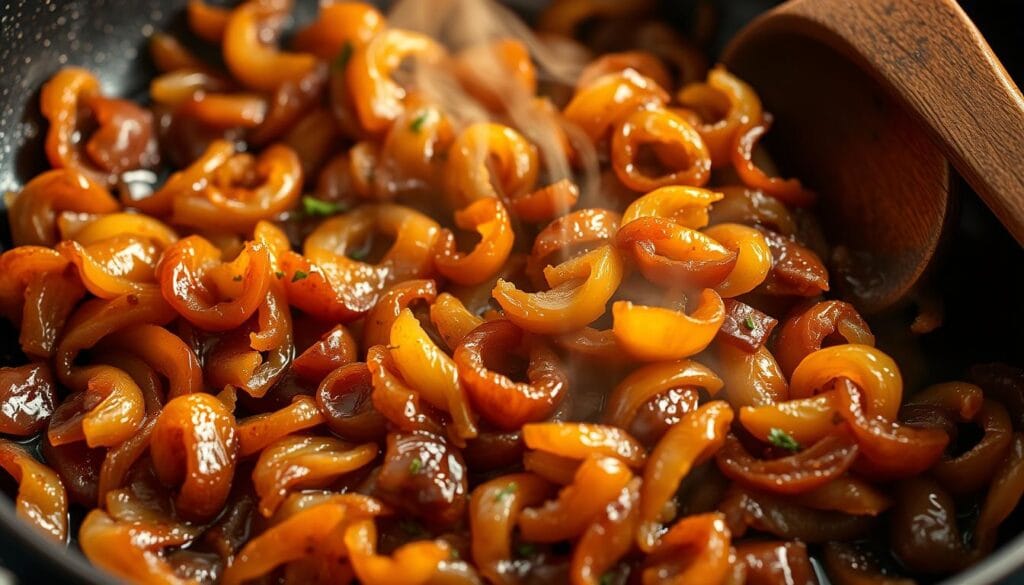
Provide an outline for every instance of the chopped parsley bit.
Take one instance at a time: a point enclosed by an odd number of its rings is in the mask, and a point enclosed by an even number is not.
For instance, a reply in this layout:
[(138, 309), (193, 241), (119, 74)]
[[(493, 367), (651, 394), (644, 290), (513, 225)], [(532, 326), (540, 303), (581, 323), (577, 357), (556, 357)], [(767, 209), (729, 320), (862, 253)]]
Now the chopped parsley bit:
[(458, 560), (462, 557), (458, 549), (453, 548), (451, 549), (450, 550), (450, 558), (454, 560)]
[(304, 196), (302, 199), (303, 210), (306, 216), (330, 216), (347, 211), (348, 207), (344, 204), (325, 201), (309, 196)]
[(296, 282), (307, 278), (309, 273), (299, 270), (294, 272), (292, 277), (291, 282)]
[(423, 126), (427, 121), (430, 116), (431, 112), (430, 110), (426, 110), (419, 115), (411, 122), (409, 127), (412, 132), (417, 133), (421, 131)]
[(409, 469), (410, 473), (414, 474), (418, 474), (422, 470), (424, 465), (422, 460), (418, 458), (414, 458), (409, 465)]
[(347, 252), (347, 256), (352, 259), (357, 260), (362, 260), (366, 258), (369, 254), (368, 250), (362, 249), (352, 250)]
[(333, 63), (335, 69), (344, 69), (351, 58), (354, 51), (354, 47), (352, 43), (347, 41), (342, 47), (339, 53)]
[(608, 572), (603, 574), (599, 582), (602, 585), (611, 585), (615, 582), (616, 578), (616, 574), (613, 572)]
[(495, 499), (496, 502), (500, 502), (504, 500), (507, 496), (514, 494), (517, 490), (517, 484), (513, 483), (509, 483), (496, 494)]
[(755, 329), (756, 325), (756, 324), (752, 317), (748, 316), (744, 319), (743, 323), (746, 328), (750, 330), (751, 330)]
[(536, 547), (532, 544), (528, 543), (522, 543), (517, 546), (516, 552), (518, 556), (523, 558), (530, 557), (534, 556), (537, 551)]
[(243, 280), (243, 276), (241, 275), (236, 275), (233, 277), (233, 281), (238, 282), (242, 281)]
[(275, 274), (276, 278), (278, 279), (282, 279), (284, 276), (284, 272), (280, 271), (276, 271)]
[(768, 434), (768, 442), (772, 445), (786, 450), (792, 452), (798, 452), (801, 448), (800, 444), (791, 436), (783, 430), (776, 428), (771, 428)]

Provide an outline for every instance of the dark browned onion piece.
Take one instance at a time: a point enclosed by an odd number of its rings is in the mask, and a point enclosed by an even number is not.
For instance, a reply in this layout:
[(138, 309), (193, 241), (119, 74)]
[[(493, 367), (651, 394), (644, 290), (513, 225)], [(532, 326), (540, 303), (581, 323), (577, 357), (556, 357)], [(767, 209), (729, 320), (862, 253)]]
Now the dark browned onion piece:
[(44, 363), (31, 363), (23, 366), (0, 368), (0, 433), (17, 436), (25, 437), (37, 434), (44, 428), (55, 408), (56, 402), (54, 381), (49, 366)]
[(437, 527), (449, 527), (462, 519), (468, 501), (468, 470), (459, 452), (451, 447), (447, 441), (441, 437), (424, 432), (412, 433), (393, 433), (388, 435), (384, 462), (377, 477), (375, 495), (407, 514)]
[(66, 490), (70, 501), (84, 506), (93, 507), (97, 506), (99, 477), (101, 467), (105, 457), (105, 448), (89, 448), (83, 440), (59, 446), (53, 446), (48, 439), (47, 434), (43, 433), (41, 444), (41, 452), (45, 463), (57, 473)]
[(835, 540), (843, 541), (859, 539), (873, 533), (877, 526), (874, 517), (864, 516), (854, 516), (836, 512), (816, 510), (804, 507), (782, 497), (744, 489), (734, 489), (718, 507), (726, 516), (729, 528), (735, 538), (741, 537), (751, 528), (787, 539), (798, 539), (808, 543), (820, 543)]
[(726, 314), (725, 319), (717, 336), (719, 340), (733, 345), (749, 353), (754, 352), (765, 343), (778, 323), (776, 319), (748, 305), (733, 299), (724, 299)]
[(795, 238), (783, 236), (775, 232), (765, 230), (763, 233), (772, 253), (773, 259), (773, 267), (765, 281), (758, 289), (772, 295), (813, 297), (829, 290), (828, 272), (821, 260), (813, 251), (797, 242)]
[(357, 360), (358, 354), (358, 349), (354, 339), (343, 325), (337, 325), (292, 361), (292, 370), (296, 376), (307, 382), (318, 383), (331, 372)]
[(985, 397), (997, 400), (1003, 404), (1011, 414), (1014, 429), (1024, 429), (1024, 369), (999, 363), (975, 365), (970, 370), (970, 380), (983, 388)]
[[(462, 453), (468, 465), (475, 471), (489, 471), (508, 468), (521, 464), (523, 455), (526, 450), (521, 430), (507, 431), (496, 430), (483, 424), (477, 437), (468, 441)], [(570, 400), (564, 400), (548, 420), (553, 421), (568, 420), (573, 406)]]
[(729, 492), (732, 482), (722, 474), (715, 462), (712, 460), (697, 466), (684, 478), (677, 493), (677, 517), (706, 513), (716, 510)]
[(939, 406), (927, 404), (913, 404), (900, 407), (899, 418), (905, 425), (916, 428), (929, 428), (938, 429), (949, 435), (951, 443), (955, 441), (958, 434), (957, 420), (951, 413)]
[(424, 401), (420, 400), (419, 394), (409, 388), (401, 378), (391, 353), (382, 345), (370, 347), (367, 353), (367, 365), (373, 377), (373, 391), (371, 396), (374, 408), (392, 425), (400, 431), (409, 432), (423, 431), (431, 434), (440, 435), (444, 433), (441, 414)]
[(153, 168), (159, 163), (159, 154), (155, 135), (154, 118), (150, 111), (130, 101), (97, 96), (91, 99), (89, 105), (99, 126), (85, 144), (85, 149), (93, 163), (105, 172), (116, 175), (130, 170)]
[(726, 198), (715, 203), (709, 211), (712, 225), (723, 223), (737, 223), (753, 226), (761, 226), (779, 234), (790, 235), (797, 230), (790, 212), (781, 201), (760, 191), (741, 186), (727, 186), (714, 189), (723, 193)]
[(954, 494), (969, 494), (979, 491), (988, 485), (1009, 451), (1013, 433), (1008, 412), (1000, 403), (990, 400), (985, 400), (976, 418), (976, 424), (980, 425), (984, 433), (980, 441), (968, 450), (958, 456), (941, 460), (930, 469), (930, 473), (948, 490)]
[(661, 253), (666, 245), (676, 249), (680, 243), (672, 239), (682, 228), (673, 222), (662, 218), (642, 217), (620, 227), (615, 238), (615, 244), (648, 280), (666, 287), (685, 285), (691, 287), (712, 287), (723, 281), (736, 266), (737, 254), (712, 241), (716, 249), (706, 250), (697, 245), (693, 245), (694, 251), (684, 258), (675, 258)]
[(386, 428), (386, 419), (374, 408), (372, 400), (372, 375), (365, 363), (357, 362), (342, 366), (329, 373), (319, 385), (316, 395), (317, 405), (325, 417), (327, 426), (336, 434), (343, 438), (357, 442), (376, 441), (384, 436)]
[(252, 525), (256, 512), (257, 499), (250, 486), (234, 488), (220, 516), (204, 533), (201, 537), (204, 543), (226, 561), (232, 558), (252, 535), (253, 529)]
[(313, 396), (316, 387), (300, 380), (290, 371), (286, 371), (274, 386), (263, 396), (255, 399), (246, 392), (237, 392), (236, 394), (239, 405), (244, 408), (247, 413), (252, 414), (269, 413), (289, 406), (297, 396)]
[(639, 408), (628, 429), (631, 435), (645, 445), (653, 447), (671, 426), (679, 422), (684, 415), (695, 410), (699, 404), (699, 393), (697, 388), (672, 388), (648, 400)]
[(266, 117), (262, 124), (253, 131), (249, 137), (250, 143), (262, 147), (278, 139), (318, 102), (325, 92), (330, 69), (321, 63), (299, 79), (286, 81), (273, 92)]
[(975, 526), (973, 543), (977, 552), (985, 555), (996, 547), (998, 536), (998, 527), (1015, 511), (1024, 493), (1024, 433), (1015, 432), (1007, 458), (1001, 463), (998, 470), (989, 486)]
[(951, 495), (933, 480), (925, 477), (916, 477), (902, 481), (895, 490), (896, 502), (890, 516), (890, 540), (894, 555), (906, 568), (918, 573), (934, 575), (958, 572), (971, 563), (971, 555), (966, 549), (958, 526), (955, 506)]
[[(483, 323), (464, 337), (453, 354), (460, 375), (472, 402), (482, 417), (498, 429), (515, 430), (527, 423), (545, 420), (554, 412), (564, 398), (568, 385), (568, 376), (558, 357), (546, 343), (537, 338), (530, 338), (517, 326), (506, 320), (497, 320)], [(528, 382), (514, 382), (507, 374), (517, 369), (520, 361), (526, 361), (525, 375)]]
[(744, 564), (746, 569), (745, 585), (819, 585), (805, 544), (801, 542), (756, 541), (739, 543), (735, 545), (737, 561)]
[(874, 551), (855, 544), (834, 542), (829, 542), (824, 548), (824, 564), (829, 578), (834, 585), (916, 585), (913, 580), (892, 575), (885, 569)]
[(484, 471), (506, 468), (519, 464), (525, 451), (525, 446), (522, 441), (522, 435), (520, 431), (490, 431), (482, 429), (476, 438), (468, 440), (462, 453), (468, 465), (475, 470)]
[(856, 459), (858, 452), (857, 444), (846, 434), (829, 435), (801, 452), (785, 457), (769, 460), (757, 459), (749, 454), (736, 436), (730, 434), (722, 448), (716, 455), (717, 464), (724, 474), (734, 480), (750, 487), (774, 493), (791, 495), (810, 491), (826, 484), (846, 472)]
[(835, 392), (838, 417), (844, 420), (857, 442), (863, 458), (855, 468), (872, 476), (892, 479), (914, 476), (926, 470), (940, 460), (950, 438), (939, 429), (917, 428), (888, 421), (881, 418), (871, 418), (864, 412), (862, 392), (853, 382), (843, 376), (834, 380), (831, 385)]
[(841, 301), (824, 301), (812, 305), (804, 311), (787, 319), (780, 329), (778, 337), (774, 345), (776, 358), (784, 374), (788, 377), (805, 357), (827, 345), (838, 343), (855, 343), (869, 345), (874, 345), (874, 337), (868, 325), (852, 305)]

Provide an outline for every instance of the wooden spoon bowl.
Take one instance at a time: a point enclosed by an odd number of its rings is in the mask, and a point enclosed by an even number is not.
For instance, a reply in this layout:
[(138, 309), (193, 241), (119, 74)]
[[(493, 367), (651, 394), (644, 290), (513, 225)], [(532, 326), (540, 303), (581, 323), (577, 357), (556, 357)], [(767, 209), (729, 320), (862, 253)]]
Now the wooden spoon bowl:
[(773, 127), (771, 149), (788, 172), (800, 177), (820, 193), (819, 216), (836, 249), (831, 262), (841, 294), (869, 313), (883, 311), (906, 297), (927, 270), (952, 216), (954, 166), (1021, 243), (1024, 237), (1024, 99), (975, 27), (953, 0), (793, 0), (757, 19), (733, 40), (723, 58), (728, 67), (755, 87), (778, 122)]

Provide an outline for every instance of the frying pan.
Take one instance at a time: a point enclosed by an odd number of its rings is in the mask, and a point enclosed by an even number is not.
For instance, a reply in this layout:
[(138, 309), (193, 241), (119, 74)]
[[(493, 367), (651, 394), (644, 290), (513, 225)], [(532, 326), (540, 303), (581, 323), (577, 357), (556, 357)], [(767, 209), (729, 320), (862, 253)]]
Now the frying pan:
[[(96, 73), (108, 95), (141, 97), (153, 72), (146, 50), (146, 38), (155, 30), (169, 30), (186, 36), (182, 10), (187, 0), (10, 0), (0, 10), (0, 193), (17, 189), (45, 167), (42, 139), (46, 130), (38, 113), (39, 86), (63, 65), (80, 65)], [(1024, 358), (1020, 334), (1024, 329), (1024, 314), (1018, 304), (1024, 293), (1024, 254), (989, 213), (965, 188), (959, 224), (933, 282), (944, 295), (949, 309), (945, 326), (922, 345), (928, 355), (944, 355), (930, 364), (929, 379), (960, 377), (969, 364), (986, 360), (1003, 360), (1020, 365)], [(57, 548), (16, 517), (9, 489), (0, 498), (0, 562), (29, 582), (106, 584), (116, 582), (87, 563), (77, 551)], [(1024, 48), (1021, 44), (1024, 4), (1016, 0), (961, 0), (1019, 83), (1023, 86)], [(978, 565), (946, 582), (951, 584), (980, 585), (999, 582), (1024, 584), (1024, 573), (1013, 576), (1024, 567), (1024, 535), (1016, 534), (1024, 524), (1024, 515), (1019, 511), (1004, 524), (1008, 529), (1003, 546)], [(756, 13), (772, 5), (772, 0), (717, 0), (723, 23), (719, 46)], [(18, 361), (17, 332), (0, 324), (0, 365), (14, 364)], [(313, 18), (317, 0), (296, 0), (296, 18), (299, 22)], [(685, 19), (696, 0), (669, 1), (671, 18)], [(508, 3), (528, 14), (544, 2), (519, 0)], [(976, 315), (977, 307), (1003, 307), (994, 320)], [(0, 218), (0, 241), (5, 249), (11, 245), (6, 218)], [(1005, 267), (994, 277), (990, 266)], [(879, 330), (880, 341), (887, 335)]]

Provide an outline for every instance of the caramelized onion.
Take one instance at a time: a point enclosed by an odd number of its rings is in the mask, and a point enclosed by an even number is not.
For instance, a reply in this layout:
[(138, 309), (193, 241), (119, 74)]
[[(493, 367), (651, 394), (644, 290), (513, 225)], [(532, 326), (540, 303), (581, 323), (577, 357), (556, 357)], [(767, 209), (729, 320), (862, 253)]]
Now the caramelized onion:
[[(528, 422), (543, 420), (554, 412), (567, 390), (568, 380), (556, 354), (543, 344), (535, 342), (524, 348), (524, 332), (509, 321), (499, 320), (482, 324), (463, 338), (455, 352), (455, 358), (460, 378), (467, 388), (471, 400), (481, 415), (498, 428), (507, 429), (517, 428)], [(527, 362), (525, 375), (529, 383), (515, 382), (502, 372), (514, 368), (514, 356)]]

